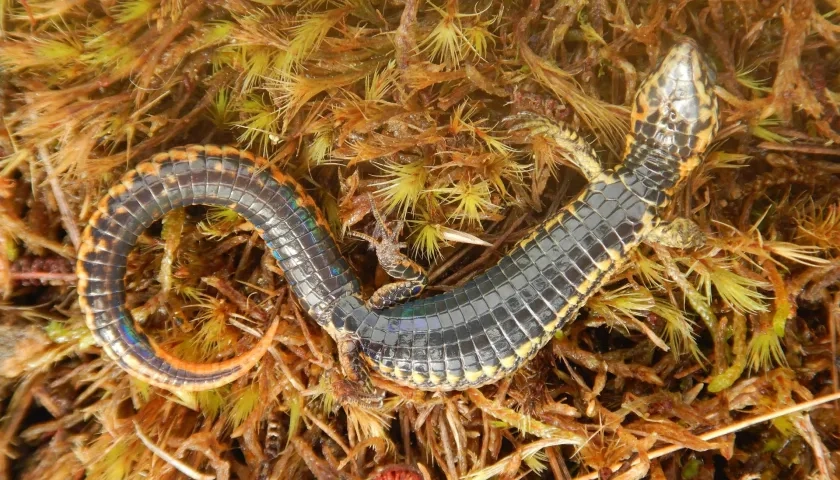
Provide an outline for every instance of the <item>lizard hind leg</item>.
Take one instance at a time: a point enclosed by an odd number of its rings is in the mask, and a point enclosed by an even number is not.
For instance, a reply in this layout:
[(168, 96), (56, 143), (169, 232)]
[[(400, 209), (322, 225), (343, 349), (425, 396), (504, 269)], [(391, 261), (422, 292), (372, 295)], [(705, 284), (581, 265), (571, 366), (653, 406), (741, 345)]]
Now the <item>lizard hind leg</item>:
[(371, 196), (368, 196), (376, 223), (373, 236), (358, 232), (350, 232), (351, 235), (367, 242), (374, 248), (380, 265), (386, 273), (397, 281), (384, 285), (375, 291), (367, 301), (368, 308), (378, 310), (393, 306), (420, 295), (428, 283), (427, 273), (424, 268), (402, 253), (401, 249), (405, 248), (407, 244), (397, 241), (403, 226), (403, 221), (397, 221), (395, 229), (390, 229), (379, 213)]
[(330, 381), (333, 393), (341, 405), (352, 405), (377, 408), (382, 408), (385, 393), (375, 391), (360, 356), (358, 341), (351, 334), (346, 334), (337, 339), (338, 354), (341, 367), (341, 374), (336, 369), (331, 372)]

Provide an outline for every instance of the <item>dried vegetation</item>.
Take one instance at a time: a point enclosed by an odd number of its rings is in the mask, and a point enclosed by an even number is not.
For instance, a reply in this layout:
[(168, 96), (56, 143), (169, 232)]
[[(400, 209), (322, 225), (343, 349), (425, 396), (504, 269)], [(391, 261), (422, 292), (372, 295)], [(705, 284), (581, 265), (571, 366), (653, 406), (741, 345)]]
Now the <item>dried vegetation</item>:
[[(837, 343), (840, 320), (840, 147), (840, 27), (836, 0), (642, 1), (291, 0), (188, 2), (172, 0), (0, 0), (0, 399), (0, 477), (27, 479), (252, 478), (494, 478), (711, 479), (716, 471), (730, 478), (836, 478), (840, 457), (838, 404), (819, 401), (838, 392)], [(594, 144), (608, 166), (619, 162), (631, 94), (677, 35), (696, 37), (717, 64), (723, 126), (713, 151), (680, 196), (672, 214), (691, 217), (709, 234), (708, 244), (694, 252), (646, 247), (536, 359), (512, 377), (482, 389), (446, 394), (419, 393), (374, 379), (388, 394), (382, 409), (337, 404), (328, 380), (336, 364), (336, 348), (327, 335), (299, 312), (275, 264), (251, 226), (224, 209), (174, 211), (133, 251), (127, 279), (133, 316), (166, 348), (187, 359), (206, 360), (246, 350), (267, 320), (277, 315), (285, 321), (271, 351), (251, 375), (225, 387), (195, 394), (174, 394), (132, 380), (94, 346), (77, 307), (72, 258), (91, 206), (120, 173), (156, 151), (186, 143), (233, 143), (260, 153), (303, 182), (322, 207), (368, 291), (386, 281), (371, 252), (345, 232), (370, 226), (367, 196), (371, 192), (391, 219), (406, 219), (411, 255), (430, 266), (432, 291), (444, 290), (483, 270), (584, 185), (551, 139), (509, 131), (503, 119), (526, 110), (573, 124)], [(378, 471), (388, 464), (411, 464), (415, 470)], [(819, 407), (804, 412), (795, 406), (813, 400)]]

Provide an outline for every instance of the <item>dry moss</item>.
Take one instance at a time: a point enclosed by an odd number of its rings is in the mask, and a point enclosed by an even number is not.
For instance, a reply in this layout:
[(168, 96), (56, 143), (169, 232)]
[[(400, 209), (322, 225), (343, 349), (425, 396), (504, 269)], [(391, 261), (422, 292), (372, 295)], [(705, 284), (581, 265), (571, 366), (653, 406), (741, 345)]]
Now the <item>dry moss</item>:
[[(837, 338), (840, 319), (840, 202), (836, 144), (840, 134), (837, 4), (808, 0), (679, 2), (626, 0), (497, 2), (328, 0), (191, 2), (167, 0), (34, 0), (0, 4), (0, 268), (3, 421), (0, 425), (0, 476), (19, 478), (178, 478), (186, 473), (194, 478), (366, 478), (390, 464), (412, 464), (424, 478), (712, 478), (716, 471), (730, 478), (832, 478), (840, 449), (836, 404), (747, 427), (720, 428), (838, 391)], [(367, 195), (371, 192), (391, 219), (406, 220), (413, 255), (431, 268), (431, 291), (452, 287), (486, 268), (542, 219), (562, 206), (584, 184), (555, 145), (538, 137), (527, 142), (507, 130), (502, 118), (525, 110), (571, 123), (593, 143), (608, 166), (619, 162), (630, 97), (672, 39), (681, 34), (697, 39), (717, 64), (723, 124), (713, 152), (681, 193), (671, 215), (688, 216), (701, 225), (711, 240), (696, 252), (643, 247), (630, 265), (591, 301), (587, 310), (519, 373), (483, 389), (441, 394), (416, 392), (373, 378), (388, 394), (381, 410), (337, 404), (330, 386), (337, 350), (327, 335), (299, 312), (271, 256), (251, 226), (226, 210), (189, 209), (168, 214), (161, 228), (147, 232), (130, 258), (128, 280), (132, 313), (168, 349), (185, 358), (203, 360), (245, 349), (266, 319), (279, 316), (284, 323), (275, 346), (254, 372), (231, 385), (198, 394), (172, 394), (132, 380), (94, 346), (77, 305), (71, 264), (80, 229), (100, 195), (121, 173), (158, 150), (188, 143), (231, 143), (252, 149), (302, 181), (322, 206), (356, 271), (373, 272), (373, 255), (343, 233), (369, 226)], [(362, 275), (367, 290), (389, 280), (380, 273)]]

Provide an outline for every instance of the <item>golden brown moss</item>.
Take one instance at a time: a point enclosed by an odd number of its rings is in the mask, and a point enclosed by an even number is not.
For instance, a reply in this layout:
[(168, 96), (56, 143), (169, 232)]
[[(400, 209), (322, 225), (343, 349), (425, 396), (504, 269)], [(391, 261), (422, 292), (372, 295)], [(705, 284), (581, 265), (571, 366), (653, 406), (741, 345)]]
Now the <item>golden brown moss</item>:
[[(255, 471), (267, 478), (365, 478), (384, 465), (407, 462), (426, 478), (515, 478), (529, 471), (551, 478), (604, 477), (707, 478), (715, 468), (736, 479), (751, 473), (799, 477), (832, 472), (840, 429), (834, 409), (789, 415), (721, 437), (712, 434), (724, 426), (838, 390), (837, 339), (840, 316), (840, 198), (837, 194), (840, 117), (837, 5), (809, 0), (683, 2), (616, 0), (539, 2), (317, 0), (196, 2), (164, 0), (2, 2), (0, 8), (0, 272), (3, 359), (0, 473), (23, 478), (171, 478), (178, 464), (196, 478), (249, 478)], [(646, 248), (591, 302), (588, 310), (520, 373), (480, 390), (436, 396), (373, 380), (388, 393), (381, 411), (337, 404), (329, 384), (337, 353), (327, 335), (299, 312), (277, 268), (252, 226), (224, 209), (172, 212), (159, 231), (146, 232), (130, 259), (127, 280), (131, 313), (163, 346), (185, 358), (208, 359), (240, 351), (251, 342), (251, 326), (278, 315), (284, 323), (273, 350), (250, 375), (226, 387), (195, 394), (172, 394), (132, 380), (93, 346), (76, 304), (73, 274), (61, 266), (74, 254), (73, 231), (90, 216), (102, 192), (129, 166), (170, 145), (210, 142), (251, 148), (305, 183), (337, 233), (369, 226), (367, 194), (371, 192), (391, 219), (406, 219), (413, 254), (431, 266), (432, 290), (455, 285), (487, 267), (580, 188), (582, 180), (550, 142), (517, 139), (500, 120), (525, 110), (571, 123), (593, 143), (607, 165), (618, 163), (629, 98), (670, 42), (680, 34), (698, 39), (717, 65), (723, 124), (714, 151), (684, 189), (672, 213), (698, 221), (711, 240), (697, 251)], [(353, 265), (362, 273), (375, 262), (370, 253), (341, 237)], [(362, 276), (367, 290), (389, 280), (380, 273)], [(688, 449), (660, 456), (671, 445)]]

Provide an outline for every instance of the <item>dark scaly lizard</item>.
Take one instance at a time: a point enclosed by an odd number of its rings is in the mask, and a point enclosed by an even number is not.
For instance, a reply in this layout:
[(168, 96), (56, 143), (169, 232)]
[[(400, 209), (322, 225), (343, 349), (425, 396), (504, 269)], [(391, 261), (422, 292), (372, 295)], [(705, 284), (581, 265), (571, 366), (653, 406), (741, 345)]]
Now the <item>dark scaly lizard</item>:
[(362, 363), (397, 383), (425, 390), (458, 390), (490, 383), (512, 373), (550, 340), (626, 260), (631, 249), (646, 241), (688, 247), (700, 237), (698, 229), (685, 219), (666, 224), (659, 218), (680, 184), (697, 165), (718, 129), (718, 107), (714, 92), (714, 71), (692, 40), (677, 42), (641, 86), (634, 100), (623, 162), (611, 171), (602, 168), (591, 148), (572, 130), (536, 116), (518, 116), (518, 128), (549, 137), (567, 149), (572, 160), (589, 181), (589, 186), (557, 215), (545, 221), (489, 270), (447, 293), (414, 300), (427, 284), (424, 270), (400, 253), (395, 234), (384, 228), (377, 238), (360, 235), (374, 244), (382, 266), (399, 281), (381, 288), (366, 302), (360, 295), (360, 282), (342, 256), (320, 211), (297, 182), (245, 151), (230, 147), (190, 146), (159, 154), (126, 174), (99, 203), (85, 231), (77, 262), (79, 302), (97, 342), (123, 369), (155, 386), (193, 390), (211, 389), (235, 380), (254, 366), (269, 347), (279, 324), (275, 320), (254, 348), (240, 357), (217, 363), (200, 364), (183, 361), (163, 351), (136, 328), (125, 305), (126, 258), (142, 232), (171, 209), (195, 204), (228, 206), (253, 224), (273, 253), (302, 308), (338, 342), (345, 375), (356, 382), (365, 378)]

